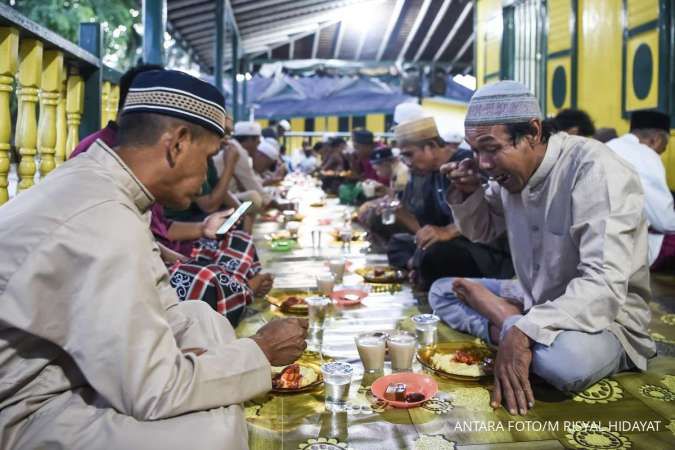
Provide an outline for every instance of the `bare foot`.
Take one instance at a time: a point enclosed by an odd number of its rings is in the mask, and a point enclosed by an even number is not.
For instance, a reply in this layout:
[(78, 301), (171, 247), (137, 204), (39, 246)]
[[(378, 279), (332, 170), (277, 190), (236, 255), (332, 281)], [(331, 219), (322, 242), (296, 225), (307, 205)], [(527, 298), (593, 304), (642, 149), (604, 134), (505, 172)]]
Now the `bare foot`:
[(272, 288), (274, 280), (272, 275), (268, 273), (260, 273), (249, 280), (249, 285), (252, 290), (255, 297), (259, 297), (267, 295)]
[(494, 294), (483, 285), (463, 278), (458, 278), (453, 283), (453, 289), (457, 296), (480, 314), (487, 318), (489, 322), (499, 329), (501, 329), (504, 320), (508, 317), (517, 314), (522, 314), (522, 310), (515, 305), (500, 297)]

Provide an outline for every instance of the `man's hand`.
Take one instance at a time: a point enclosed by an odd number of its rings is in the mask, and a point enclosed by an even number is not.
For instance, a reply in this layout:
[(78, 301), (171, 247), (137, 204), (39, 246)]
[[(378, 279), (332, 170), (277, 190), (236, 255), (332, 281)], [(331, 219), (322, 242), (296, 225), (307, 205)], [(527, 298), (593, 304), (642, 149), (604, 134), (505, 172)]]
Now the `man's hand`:
[(204, 219), (202, 223), (202, 233), (203, 237), (210, 239), (216, 239), (216, 232), (225, 221), (234, 211), (234, 209), (229, 209), (227, 210), (218, 212), (211, 214)]
[(223, 151), (225, 152), (225, 156), (224, 161), (226, 167), (233, 166), (238, 162), (240, 156), (238, 152), (229, 144), (224, 147)]
[(442, 242), (452, 240), (460, 235), (455, 226), (440, 227), (438, 226), (427, 225), (416, 232), (415, 241), (418, 247), (425, 250), (437, 242)]
[(452, 184), (455, 189), (450, 189), (448, 194), (451, 201), (458, 200), (450, 197), (453, 193), (453, 191), (457, 191), (462, 194), (464, 199), (481, 187), (481, 180), (478, 174), (478, 168), (476, 160), (472, 158), (466, 158), (459, 162), (451, 162), (443, 165), (440, 169), (441, 174), (445, 174)]
[(273, 320), (262, 327), (258, 331), (251, 339), (255, 341), (267, 357), (271, 365), (276, 366), (283, 366), (293, 363), (303, 352), (307, 345), (305, 340), (307, 335), (308, 323), (307, 319), (295, 318), (287, 318)]
[(498, 409), (505, 399), (507, 409), (512, 416), (518, 413), (522, 415), (527, 414), (528, 408), (534, 407), (534, 397), (529, 380), (529, 370), (532, 358), (531, 341), (521, 330), (514, 326), (509, 329), (499, 346), (494, 369), (495, 381), (495, 386), (492, 396), (491, 406)]

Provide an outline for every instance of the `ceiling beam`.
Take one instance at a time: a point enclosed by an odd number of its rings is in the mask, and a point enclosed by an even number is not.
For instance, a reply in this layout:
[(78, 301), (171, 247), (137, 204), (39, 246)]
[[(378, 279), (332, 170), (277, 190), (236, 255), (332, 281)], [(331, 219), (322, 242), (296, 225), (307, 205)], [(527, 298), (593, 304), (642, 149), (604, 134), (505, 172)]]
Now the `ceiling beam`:
[(249, 2), (248, 3), (237, 6), (237, 13), (242, 14), (254, 10), (262, 9), (287, 2), (287, 0), (259, 0), (255, 1)]
[(202, 14), (200, 15), (187, 17), (183, 19), (175, 19), (171, 18), (171, 20), (177, 28), (181, 29), (188, 26), (198, 24), (203, 29), (206, 23), (212, 23), (215, 25), (215, 14)]
[(420, 59), (437, 28), (444, 17), (449, 7), (453, 0), (443, 0), (443, 4), (436, 15), (433, 21), (417, 51), (413, 59), (414, 62), (416, 62)]
[(423, 21), (425, 17), (429, 7), (431, 3), (431, 0), (424, 0), (423, 4), (422, 4), (410, 31), (407, 36), (404, 44), (398, 54), (397, 61), (402, 61), (404, 58), (407, 51)]
[(400, 16), (405, 0), (397, 0), (389, 20), (389, 22), (384, 33), (383, 38), (377, 53), (376, 60), (380, 61), (385, 51), (390, 38), (394, 28)]
[(270, 10), (265, 11), (265, 14), (252, 19), (239, 21), (239, 25), (242, 30), (247, 29), (270, 22), (279, 22), (281, 27), (294, 25), (293, 18), (312, 20), (313, 17), (330, 15), (334, 19), (335, 11), (355, 4), (362, 3), (368, 0), (343, 0), (332, 2), (328, 4), (324, 3), (317, 6), (312, 6), (301, 8), (301, 5), (305, 4), (309, 1), (313, 2), (316, 0), (297, 0), (292, 2), (293, 6), (297, 10), (293, 10), (273, 16), (274, 8)]
[(448, 48), (452, 40), (455, 36), (459, 29), (463, 24), (466, 18), (471, 10), (473, 6), (473, 2), (468, 2), (458, 17), (453, 27), (446, 37), (445, 39), (434, 56), (432, 60), (434, 62), (438, 60)]
[(335, 47), (333, 54), (333, 59), (338, 59), (338, 57), (342, 44), (342, 42), (344, 37), (345, 23), (341, 21), (338, 25), (338, 32), (336, 40)]
[(295, 40), (293, 39), (291, 39), (289, 43), (289, 59), (294, 59)]
[(178, 10), (174, 10), (170, 15), (172, 20), (178, 20), (181, 18), (191, 16), (202, 13), (215, 13), (215, 2), (211, 2), (200, 5), (187, 7), (183, 9)]
[(243, 24), (247, 22), (254, 21), (254, 19), (274, 19), (273, 15), (283, 16), (302, 15), (303, 11), (312, 8), (315, 10), (328, 9), (333, 7), (330, 2), (323, 0), (295, 0), (278, 3), (276, 6), (262, 8), (258, 8), (259, 1), (254, 1), (256, 8), (255, 10), (243, 13), (238, 8), (237, 12), (239, 17), (239, 21)]
[[(169, 12), (173, 11), (178, 10), (187, 6), (191, 6), (195, 4), (195, 0), (173, 0), (169, 2), (167, 2), (167, 9)], [(200, 3), (212, 3), (212, 1), (201, 0), (203, 1)]]
[(475, 32), (471, 34), (471, 35), (460, 49), (451, 62), (450, 66), (448, 68), (448, 73), (452, 68), (461, 58), (466, 52), (471, 44), (474, 42), (475, 38)]
[(357, 47), (355, 54), (354, 60), (359, 60), (368, 34), (371, 28), (367, 28), (363, 30), (362, 29), (361, 33)]
[(335, 19), (329, 21), (325, 21), (319, 24), (313, 22), (302, 27), (293, 28), (289, 28), (284, 31), (245, 39), (243, 43), (243, 48), (248, 48), (249, 46), (260, 45), (277, 42), (281, 40), (289, 40), (295, 35), (309, 32), (327, 27), (337, 22)]
[(322, 31), (322, 28), (319, 28), (315, 33), (313, 42), (311, 58), (316, 59), (318, 51), (320, 40), (320, 35)]

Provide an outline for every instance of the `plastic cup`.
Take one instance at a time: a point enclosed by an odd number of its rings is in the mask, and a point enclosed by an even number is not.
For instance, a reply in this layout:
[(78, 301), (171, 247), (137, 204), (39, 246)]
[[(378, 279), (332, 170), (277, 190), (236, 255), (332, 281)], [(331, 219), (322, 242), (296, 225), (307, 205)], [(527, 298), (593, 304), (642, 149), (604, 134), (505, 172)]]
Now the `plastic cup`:
[(392, 370), (396, 372), (412, 370), (412, 364), (415, 353), (417, 341), (415, 336), (411, 333), (401, 331), (390, 335), (387, 342), (390, 354)]
[(411, 320), (415, 323), (417, 339), (421, 347), (434, 347), (437, 343), (437, 329), (440, 318), (433, 314), (421, 314), (412, 317)]
[(370, 373), (383, 371), (384, 367), (385, 347), (386, 340), (384, 335), (371, 333), (361, 333), (355, 339), (358, 352), (364, 368), (365, 373)]
[(336, 412), (344, 411), (349, 395), (349, 388), (353, 372), (353, 368), (350, 363), (338, 362), (330, 362), (322, 365), (321, 368), (324, 380), (325, 398), (325, 404), (326, 410)]

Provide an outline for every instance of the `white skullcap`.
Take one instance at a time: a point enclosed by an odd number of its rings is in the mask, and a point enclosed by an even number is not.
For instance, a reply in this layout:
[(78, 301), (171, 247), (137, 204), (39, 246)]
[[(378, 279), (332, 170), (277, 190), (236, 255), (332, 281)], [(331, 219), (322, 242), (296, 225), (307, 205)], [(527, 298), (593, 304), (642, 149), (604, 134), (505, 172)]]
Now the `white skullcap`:
[(257, 150), (268, 158), (272, 160), (277, 160), (279, 156), (279, 151), (275, 145), (268, 139), (264, 139), (258, 146)]
[(440, 134), (440, 136), (444, 142), (451, 144), (460, 144), (464, 139), (463, 133), (459, 133), (455, 131), (446, 131)]
[(472, 126), (491, 125), (526, 122), (534, 118), (542, 119), (543, 117), (537, 98), (532, 94), (529, 88), (522, 84), (511, 80), (504, 80), (483, 86), (474, 93), (469, 103), (465, 120), (465, 127)]
[(458, 149), (471, 151), (471, 148), (467, 141), (463, 139), (460, 144), (459, 143)]
[(278, 125), (284, 129), (285, 131), (289, 131), (291, 130), (291, 126), (289, 122), (286, 120), (282, 120), (278, 122)]
[(236, 123), (234, 127), (234, 136), (260, 136), (262, 128), (257, 122), (249, 121), (242, 121)]
[(394, 111), (393, 119), (396, 124), (400, 124), (406, 122), (422, 118), (429, 116), (424, 110), (421, 105), (413, 102), (405, 102), (397, 105)]

